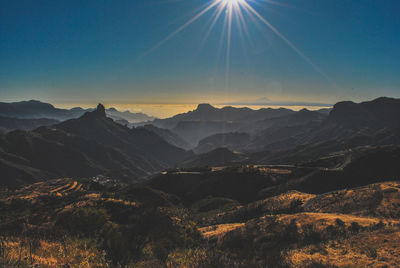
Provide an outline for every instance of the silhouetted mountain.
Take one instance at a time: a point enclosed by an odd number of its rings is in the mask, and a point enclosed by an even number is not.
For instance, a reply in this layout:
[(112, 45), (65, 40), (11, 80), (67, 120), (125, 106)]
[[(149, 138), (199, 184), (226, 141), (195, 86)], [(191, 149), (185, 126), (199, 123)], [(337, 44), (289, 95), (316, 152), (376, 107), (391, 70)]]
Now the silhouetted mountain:
[(180, 121), (171, 131), (176, 133), (187, 141), (194, 146), (202, 139), (208, 136), (213, 135), (219, 133), (226, 133), (235, 131), (241, 127), (242, 123), (238, 122), (222, 121)]
[(10, 103), (0, 103), (0, 114), (1, 116), (17, 118), (34, 119), (47, 118), (59, 120), (64, 120), (72, 118), (78, 117), (83, 114), (84, 111), (79, 109), (74, 109), (68, 110), (55, 108), (53, 105), (34, 100), (29, 100), (31, 101), (26, 101)]
[(205, 138), (200, 141), (196, 148), (193, 149), (195, 153), (206, 153), (218, 148), (225, 147), (231, 150), (236, 150), (237, 148), (241, 148), (246, 145), (250, 142), (250, 135), (246, 133), (236, 132), (230, 133), (222, 133), (209, 136)]
[(249, 122), (253, 122), (269, 118), (277, 117), (293, 113), (293, 111), (288, 109), (281, 108), (277, 109), (265, 108), (266, 109), (253, 110), (249, 108), (237, 108), (228, 106), (220, 109), (214, 107), (209, 104), (199, 104), (196, 110), (181, 114), (176, 115), (170, 118), (164, 119), (157, 119), (150, 123), (163, 128), (171, 129), (176, 127), (179, 122), (188, 121), (211, 121), (216, 122), (240, 122), (244, 123)]
[(60, 176), (67, 176), (87, 177), (102, 174), (129, 181), (133, 181), (153, 173), (172, 166), (188, 158), (191, 154), (166, 142), (156, 134), (143, 128), (139, 129), (133, 129), (117, 124), (111, 119), (106, 117), (104, 106), (100, 105), (95, 111), (86, 113), (78, 119), (72, 119), (51, 127), (41, 127), (31, 132), (15, 131), (1, 136), (0, 142), (2, 183), (12, 181), (16, 183), (23, 181)]
[(169, 143), (177, 147), (185, 149), (190, 149), (191, 146), (182, 138), (180, 136), (173, 132), (167, 129), (159, 128), (155, 126), (151, 125), (144, 125), (143, 128), (155, 133)]
[[(304, 152), (303, 157), (311, 152), (321, 151), (319, 155), (328, 153), (327, 149), (330, 148), (331, 152), (345, 148), (351, 148), (351, 146), (378, 145), (400, 144), (400, 120), (398, 120), (400, 113), (400, 99), (380, 98), (375, 100), (357, 104), (352, 102), (341, 102), (335, 105), (327, 118), (323, 120), (317, 117), (309, 121), (305, 120), (303, 125), (298, 126), (289, 124), (289, 127), (270, 127), (258, 133), (249, 147), (249, 149), (259, 149), (271, 151), (283, 151), (279, 153), (286, 159), (290, 155), (298, 155), (295, 157), (300, 157), (300, 152)], [(311, 115), (308, 111), (302, 115)], [(282, 122), (291, 122), (282, 118)], [(296, 123), (295, 119), (292, 123)]]
[[(233, 150), (244, 151), (259, 151), (264, 150), (266, 146), (276, 143), (284, 139), (287, 143), (278, 145), (280, 150), (291, 148), (293, 142), (287, 142), (288, 139), (313, 127), (321, 123), (326, 117), (326, 116), (320, 113), (303, 109), (303, 110), (278, 117), (270, 118), (248, 124), (245, 126), (240, 127), (240, 132), (247, 133), (247, 136), (235, 137), (235, 135), (225, 134), (215, 135), (205, 138), (199, 142), (198, 148), (195, 149), (195, 151), (207, 152), (207, 150), (211, 150), (220, 147), (227, 147)], [(224, 131), (220, 131), (221, 134)]]
[(147, 114), (141, 113), (134, 113), (127, 111), (118, 111), (118, 110), (114, 108), (113, 108), (106, 109), (106, 115), (114, 119), (122, 119), (127, 121), (130, 123), (146, 122), (149, 121), (156, 119), (155, 117), (146, 115)]
[(207, 167), (233, 165), (236, 163), (239, 163), (245, 160), (245, 155), (239, 153), (235, 153), (226, 148), (219, 148), (207, 153), (198, 155), (191, 159), (184, 162), (179, 165), (181, 167)]
[(326, 117), (326, 115), (320, 113), (315, 111), (310, 111), (306, 109), (302, 109), (302, 110), (278, 117), (270, 118), (259, 121), (253, 124), (247, 126), (240, 131), (245, 131), (255, 136), (264, 136), (263, 132), (269, 132), (269, 130), (283, 128), (294, 127), (311, 124), (317, 124), (322, 122)]
[(321, 168), (303, 177), (289, 181), (282, 185), (264, 189), (261, 194), (267, 196), (291, 190), (296, 190), (309, 193), (323, 193), (335, 190), (361, 186), (377, 182), (399, 180), (400, 168), (398, 164), (400, 160), (400, 147), (396, 146), (384, 146), (382, 147), (364, 147), (345, 152), (347, 155), (344, 162), (340, 167), (331, 169), (327, 168)]
[[(31, 119), (37, 119), (46, 118), (55, 119), (61, 121), (79, 117), (85, 113), (89, 111), (93, 111), (93, 109), (84, 109), (80, 107), (76, 107), (71, 109), (63, 109), (55, 108), (53, 105), (34, 100), (29, 100), (31, 101), (26, 101), (10, 103), (0, 103), (0, 116), (16, 118)], [(111, 108), (106, 110), (107, 115), (115, 120), (119, 120), (123, 119), (133, 123), (145, 121), (154, 120), (155, 118), (142, 113), (132, 113), (128, 111), (122, 112), (119, 111), (114, 108)]]
[(332, 110), (332, 108), (323, 108), (315, 111), (325, 115), (329, 115), (329, 114)]
[(254, 110), (247, 108), (224, 107), (220, 109), (214, 107), (209, 104), (199, 104), (196, 110), (181, 114), (165, 119), (157, 119), (149, 123), (158, 127), (169, 129), (176, 133), (194, 146), (202, 139), (208, 136), (219, 133), (225, 133), (237, 131), (240, 129), (245, 129), (252, 125), (258, 121), (290, 114), (295, 112), (290, 110), (281, 108), (277, 109), (273, 109), (269, 108), (265, 109)]
[(42, 118), (43, 119), (23, 119), (6, 117), (0, 116), (0, 129), (3, 129), (4, 131), (21, 130), (32, 130), (41, 126), (48, 126), (53, 125), (59, 123), (59, 121), (58, 120)]
[(375, 135), (384, 129), (397, 131), (400, 127), (400, 99), (382, 97), (374, 100), (360, 103), (348, 102), (340, 102), (335, 105), (328, 117), (321, 126), (315, 138), (315, 139), (320, 140), (329, 138), (333, 139), (348, 138), (358, 135)]

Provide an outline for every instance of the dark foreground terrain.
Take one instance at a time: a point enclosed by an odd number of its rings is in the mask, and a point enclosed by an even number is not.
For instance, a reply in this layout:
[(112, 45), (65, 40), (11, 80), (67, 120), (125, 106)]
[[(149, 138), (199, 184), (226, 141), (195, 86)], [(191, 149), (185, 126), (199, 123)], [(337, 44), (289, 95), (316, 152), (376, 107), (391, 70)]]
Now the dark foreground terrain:
[(207, 168), (175, 169), (155, 176), (146, 182), (135, 184), (124, 184), (105, 177), (85, 179), (65, 178), (40, 182), (28, 185), (2, 189), (0, 195), (0, 267), (27, 267), (38, 264), (42, 267), (59, 267), (67, 264), (71, 267), (319, 267), (396, 267), (400, 260), (400, 177), (400, 148), (395, 146), (379, 147), (361, 147), (348, 152), (290, 166), (269, 166), (243, 165)]

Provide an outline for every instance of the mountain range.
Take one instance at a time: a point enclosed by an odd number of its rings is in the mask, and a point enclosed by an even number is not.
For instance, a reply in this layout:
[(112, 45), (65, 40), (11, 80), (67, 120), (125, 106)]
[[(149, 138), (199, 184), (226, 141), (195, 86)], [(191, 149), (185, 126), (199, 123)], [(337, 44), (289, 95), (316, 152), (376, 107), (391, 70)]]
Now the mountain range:
[(200, 141), (194, 151), (201, 153), (213, 150), (219, 147), (226, 147), (230, 149), (247, 153), (264, 152), (271, 155), (279, 153), (283, 155), (289, 155), (290, 150), (299, 152), (304, 151), (309, 152), (318, 148), (331, 148), (320, 152), (328, 153), (335, 148), (339, 150), (347, 143), (347, 147), (372, 144), (379, 145), (400, 144), (400, 136), (400, 100), (382, 97), (374, 100), (360, 103), (348, 102), (338, 102), (327, 115), (318, 111), (311, 111), (304, 109), (297, 112), (291, 112), (285, 115), (268, 118), (251, 123), (235, 132), (224, 132), (208, 136)]
[[(200, 104), (196, 110), (169, 118), (150, 121), (131, 128), (107, 116), (107, 110), (100, 104), (97, 109), (85, 112), (79, 117), (61, 122), (45, 120), (17, 119), (21, 121), (28, 120), (30, 124), (28, 131), (18, 130), (0, 134), (0, 170), (2, 174), (1, 185), (16, 184), (61, 176), (91, 177), (99, 174), (130, 182), (139, 180), (164, 170), (176, 167), (206, 167), (247, 164), (297, 164), (325, 157), (338, 159), (347, 157), (353, 149), (369, 146), (400, 145), (400, 99), (382, 97), (374, 100), (360, 103), (342, 102), (336, 103), (328, 115), (325, 111), (311, 111), (304, 109), (296, 112), (288, 109), (268, 109), (252, 110), (248, 108), (226, 107), (219, 109), (207, 104)], [(48, 109), (62, 117), (82, 109), (61, 110), (49, 105), (36, 102), (23, 102), (16, 105), (19, 109), (7, 110), (8, 115), (21, 116), (28, 111), (32, 112), (32, 118), (43, 116)], [(25, 129), (17, 124), (8, 124), (14, 128)]]
[[(36, 100), (31, 100), (27, 101), (16, 102), (10, 103), (0, 102), (0, 116), (12, 118), (25, 119), (40, 119), (44, 118), (57, 120), (62, 121), (74, 118), (77, 118), (85, 113), (94, 109), (85, 109), (78, 107), (70, 109), (64, 109), (56, 108), (52, 105), (48, 103), (44, 103)], [(155, 118), (142, 113), (132, 113), (128, 111), (121, 112), (114, 108), (110, 108), (106, 110), (106, 114), (110, 117), (116, 120), (120, 120), (123, 119), (131, 123), (146, 121), (150, 120), (154, 120)]]
[(1, 185), (16, 184), (48, 178), (77, 176), (82, 177), (91, 177), (99, 174), (111, 176), (126, 181), (134, 181), (175, 165), (190, 157), (191, 153), (176, 147), (168, 143), (156, 134), (144, 128), (132, 129), (114, 122), (111, 118), (107, 118), (104, 106), (99, 105), (95, 111), (88, 112), (76, 119), (71, 119), (49, 127), (41, 127), (31, 131), (14, 131), (0, 135), (0, 168), (2, 175)]

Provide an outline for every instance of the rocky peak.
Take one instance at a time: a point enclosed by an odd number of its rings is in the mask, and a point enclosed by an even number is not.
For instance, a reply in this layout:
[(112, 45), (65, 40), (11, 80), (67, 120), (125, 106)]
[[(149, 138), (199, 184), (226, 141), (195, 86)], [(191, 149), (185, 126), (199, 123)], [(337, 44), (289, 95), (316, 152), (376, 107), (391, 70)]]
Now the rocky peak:
[(98, 105), (95, 111), (93, 112), (96, 114), (102, 117), (106, 117), (106, 113), (105, 108), (102, 104), (98, 104)]
[(206, 103), (201, 103), (203, 104), (199, 104), (197, 108), (197, 111), (211, 111), (216, 109), (211, 105)]

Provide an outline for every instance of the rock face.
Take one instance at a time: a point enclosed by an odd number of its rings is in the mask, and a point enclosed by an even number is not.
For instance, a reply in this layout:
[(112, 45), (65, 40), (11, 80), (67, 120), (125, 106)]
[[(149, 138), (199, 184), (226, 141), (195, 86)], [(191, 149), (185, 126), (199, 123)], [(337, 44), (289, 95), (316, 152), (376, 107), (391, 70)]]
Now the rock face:
[(97, 109), (95, 111), (96, 114), (102, 117), (106, 117), (106, 112), (105, 108), (102, 104), (98, 104)]

